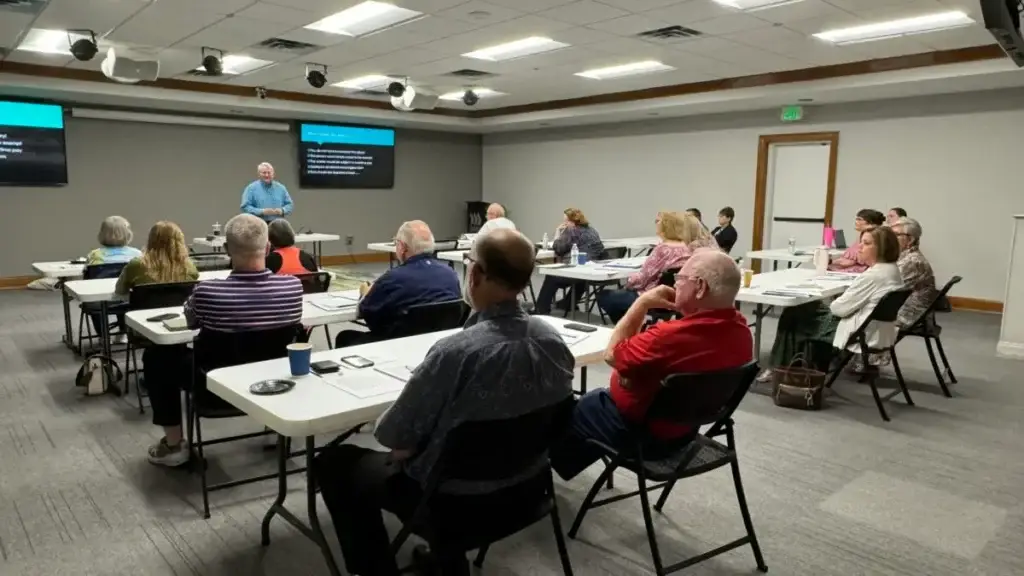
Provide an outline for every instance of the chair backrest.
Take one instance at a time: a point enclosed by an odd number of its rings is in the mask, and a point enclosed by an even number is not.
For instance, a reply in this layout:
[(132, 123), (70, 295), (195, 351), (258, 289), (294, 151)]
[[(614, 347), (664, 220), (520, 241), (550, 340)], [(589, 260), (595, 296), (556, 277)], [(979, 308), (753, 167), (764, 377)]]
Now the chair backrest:
[(199, 332), (194, 344), (194, 352), (197, 368), (205, 372), (220, 368), (280, 358), (287, 355), (286, 346), (294, 341), (301, 328), (298, 324), (264, 330), (237, 332), (228, 332), (204, 329)]
[(715, 428), (722, 426), (731, 415), (742, 400), (757, 375), (759, 367), (755, 360), (740, 367), (712, 372), (676, 374), (664, 378), (658, 391), (645, 416), (645, 426), (654, 420), (672, 422), (679, 425), (696, 428), (708, 424), (715, 424)]
[(183, 305), (190, 295), (197, 283), (193, 281), (180, 282), (145, 284), (134, 286), (129, 292), (129, 310), (139, 310), (179, 306)]
[(625, 257), (628, 251), (627, 247), (618, 247), (614, 248), (607, 248), (603, 250), (600, 256), (599, 260), (607, 260), (620, 259)]
[(304, 294), (323, 293), (328, 291), (331, 280), (331, 275), (327, 272), (322, 271), (318, 272), (299, 274), (295, 276), (301, 281)]
[(663, 271), (660, 276), (659, 285), (673, 287), (675, 284), (675, 278), (681, 269), (682, 268), (677, 267), (673, 268), (670, 268)]
[(947, 296), (954, 285), (962, 281), (962, 277), (958, 276), (953, 276), (939, 291), (926, 310), (914, 321), (912, 325), (904, 328), (904, 330), (911, 330), (924, 323), (929, 315), (936, 312), (949, 310), (949, 304)]
[(898, 316), (900, 309), (912, 293), (911, 289), (902, 289), (892, 291), (884, 295), (869, 315), (856, 330), (850, 336), (848, 340), (848, 344), (858, 342), (865, 348), (867, 347), (865, 337), (866, 331), (872, 322), (894, 322)]
[(409, 307), (402, 311), (396, 316), (388, 329), (386, 339), (399, 338), (441, 331), (461, 327), (466, 315), (467, 306), (462, 299), (415, 305)]
[(83, 271), (83, 279), (87, 280), (94, 279), (106, 279), (119, 277), (123, 269), (127, 264), (127, 262), (121, 262), (117, 263), (108, 263), (87, 265)]

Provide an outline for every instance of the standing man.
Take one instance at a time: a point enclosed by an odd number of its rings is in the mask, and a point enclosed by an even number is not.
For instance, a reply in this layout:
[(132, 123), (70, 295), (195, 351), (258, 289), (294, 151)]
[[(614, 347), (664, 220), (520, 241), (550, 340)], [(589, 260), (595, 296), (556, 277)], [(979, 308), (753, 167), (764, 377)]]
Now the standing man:
[(243, 192), (241, 202), (241, 211), (261, 218), (268, 223), (276, 219), (290, 215), (293, 209), (293, 202), (285, 186), (274, 179), (275, 173), (273, 166), (269, 163), (263, 162), (258, 167), (259, 178), (246, 186)]

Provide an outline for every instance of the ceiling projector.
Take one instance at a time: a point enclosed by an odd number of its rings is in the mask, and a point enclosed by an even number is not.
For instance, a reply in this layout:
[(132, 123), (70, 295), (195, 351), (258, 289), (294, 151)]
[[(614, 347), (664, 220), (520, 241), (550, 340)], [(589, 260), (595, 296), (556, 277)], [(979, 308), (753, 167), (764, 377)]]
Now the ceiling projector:
[(434, 94), (430, 94), (419, 91), (410, 86), (406, 86), (402, 94), (398, 96), (392, 95), (390, 99), (393, 107), (400, 111), (412, 111), (417, 109), (432, 110), (436, 105), (438, 100), (438, 96)]
[(140, 81), (153, 81), (158, 78), (160, 65), (159, 60), (152, 58), (145, 58), (138, 56), (130, 56), (124, 52), (118, 53), (116, 47), (110, 47), (105, 58), (101, 65), (101, 70), (106, 77), (121, 83), (136, 83)]

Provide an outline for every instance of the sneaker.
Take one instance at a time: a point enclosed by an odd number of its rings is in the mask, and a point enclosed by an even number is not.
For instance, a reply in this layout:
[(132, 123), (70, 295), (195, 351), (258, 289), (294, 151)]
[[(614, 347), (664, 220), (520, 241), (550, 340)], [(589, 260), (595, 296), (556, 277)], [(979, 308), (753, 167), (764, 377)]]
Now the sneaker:
[(763, 384), (770, 383), (772, 379), (772, 369), (765, 369), (756, 377), (756, 382)]
[(150, 463), (157, 465), (169, 467), (176, 467), (187, 463), (190, 457), (190, 453), (187, 443), (183, 440), (176, 446), (170, 446), (167, 442), (166, 438), (162, 438), (159, 442), (148, 449), (148, 459)]

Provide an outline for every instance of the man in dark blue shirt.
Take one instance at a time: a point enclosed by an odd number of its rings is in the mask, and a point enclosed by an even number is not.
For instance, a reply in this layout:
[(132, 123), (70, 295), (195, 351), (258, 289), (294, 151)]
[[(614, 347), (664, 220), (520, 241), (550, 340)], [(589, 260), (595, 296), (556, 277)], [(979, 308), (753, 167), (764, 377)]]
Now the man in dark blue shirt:
[(458, 277), (452, 268), (434, 258), (434, 238), (426, 223), (417, 220), (404, 223), (399, 229), (395, 237), (396, 256), (401, 265), (388, 271), (373, 283), (360, 286), (361, 300), (359, 306), (359, 315), (371, 332), (343, 331), (336, 338), (336, 347), (344, 347), (374, 341), (386, 336), (388, 330), (396, 317), (411, 306), (460, 299), (462, 295)]

